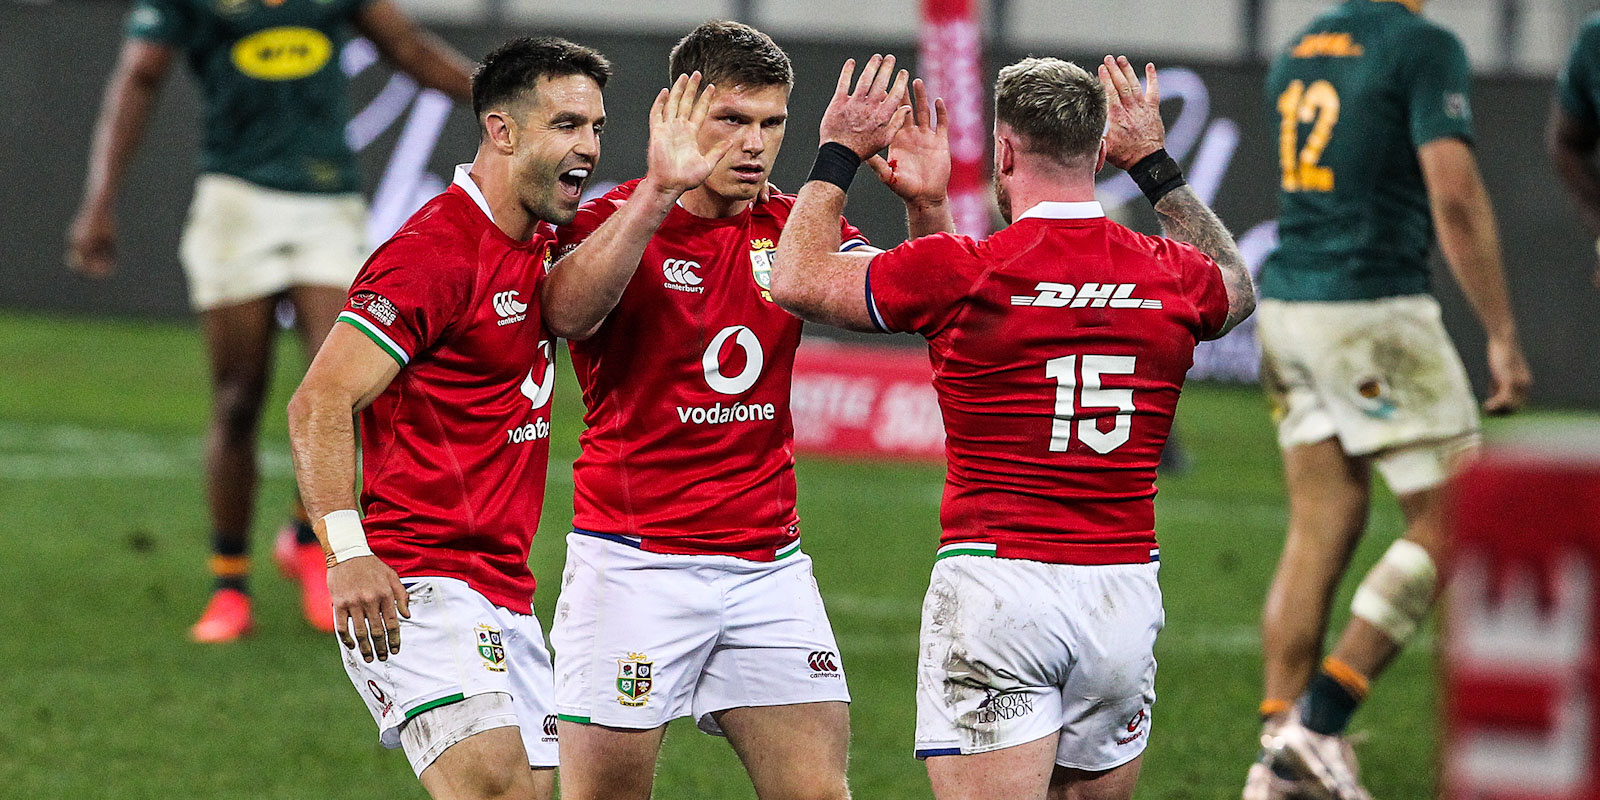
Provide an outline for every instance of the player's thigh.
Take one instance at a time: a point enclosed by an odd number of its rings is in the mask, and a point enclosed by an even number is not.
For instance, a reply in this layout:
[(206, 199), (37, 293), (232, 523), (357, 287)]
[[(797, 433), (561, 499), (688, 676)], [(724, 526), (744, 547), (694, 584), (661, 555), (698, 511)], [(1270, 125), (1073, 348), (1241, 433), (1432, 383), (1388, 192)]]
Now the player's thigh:
[(693, 714), (700, 729), (718, 735), (717, 713), (731, 709), (849, 702), (849, 694), (844, 663), (814, 577), (810, 558), (800, 551), (774, 562), (752, 562), (719, 558), (724, 574), (717, 580), (724, 593), (721, 634), (699, 677), (693, 700)]
[(1142, 761), (1141, 756), (1129, 762), (1109, 770), (1094, 772), (1057, 767), (1052, 777), (1048, 794), (1049, 800), (1127, 800), (1132, 797), (1139, 777)]
[[(446, 749), (419, 776), (421, 783), (434, 800), (490, 800), (506, 799), (549, 800), (553, 793), (553, 769), (529, 769), (520, 734), (515, 727), (498, 727), (469, 736)], [(441, 708), (422, 716), (440, 713)]]
[(252, 398), (258, 403), (270, 374), (273, 342), (275, 331), (275, 299), (268, 297), (209, 309), (201, 312), (201, 327), (207, 351), (209, 370), (219, 405), (247, 404)]
[(556, 709), (562, 720), (635, 730), (650, 730), (691, 712), (695, 689), (722, 627), (723, 600), (712, 573), (704, 571), (695, 557), (656, 554), (594, 536), (574, 533), (568, 536), (567, 560), (551, 635), (552, 648), (561, 656), (555, 663)]
[(849, 796), (846, 775), (850, 734), (848, 703), (832, 701), (788, 705), (732, 708), (715, 714), (715, 720), (746, 768), (758, 795), (763, 800), (841, 800)]
[(1056, 768), (1054, 763), (1058, 734), (1051, 734), (1036, 740), (999, 750), (973, 754), (948, 754), (926, 758), (925, 762), (935, 800), (990, 800), (995, 797), (1010, 800), (1043, 800), (1050, 788), (1052, 776)]
[(915, 755), (920, 758), (980, 754), (1019, 746), (1060, 733), (1066, 720), (1061, 692), (1074, 661), (1071, 623), (1062, 624), (1062, 587), (1041, 563), (970, 555), (947, 556), (935, 562), (922, 612), (916, 692)]
[(561, 794), (564, 800), (646, 800), (650, 797), (656, 765), (665, 731), (665, 726), (645, 730), (616, 728), (563, 719), (559, 720), (561, 765), (560, 776)]
[(288, 292), (295, 309), (295, 324), (308, 360), (313, 358), (332, 328), (347, 299), (347, 290), (329, 286), (294, 286)]

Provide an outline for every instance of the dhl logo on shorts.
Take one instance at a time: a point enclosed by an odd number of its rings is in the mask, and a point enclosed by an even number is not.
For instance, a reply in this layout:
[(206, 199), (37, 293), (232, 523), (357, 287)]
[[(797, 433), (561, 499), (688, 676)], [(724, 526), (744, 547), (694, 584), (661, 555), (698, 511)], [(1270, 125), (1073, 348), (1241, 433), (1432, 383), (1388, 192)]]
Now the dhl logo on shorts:
[(260, 31), (239, 40), (232, 49), (232, 61), (242, 74), (259, 80), (284, 81), (305, 78), (315, 74), (327, 64), (332, 56), (333, 46), (329, 38), (318, 30), (302, 27), (277, 27)]

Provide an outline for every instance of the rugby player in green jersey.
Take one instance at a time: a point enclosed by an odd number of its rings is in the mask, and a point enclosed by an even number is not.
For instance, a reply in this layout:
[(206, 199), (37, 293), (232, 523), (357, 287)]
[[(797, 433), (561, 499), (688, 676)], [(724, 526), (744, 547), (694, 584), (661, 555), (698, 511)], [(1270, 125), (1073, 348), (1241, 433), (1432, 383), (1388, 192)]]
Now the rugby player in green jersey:
[[(1547, 130), (1547, 145), (1556, 169), (1578, 206), (1580, 213), (1591, 232), (1600, 235), (1600, 172), (1593, 158), (1600, 147), (1600, 14), (1587, 20), (1574, 43), (1568, 63), (1558, 78), (1556, 101), (1552, 109)], [(1600, 267), (1593, 275), (1596, 287), (1600, 289)], [(1597, 255), (1600, 255), (1600, 239), (1596, 240)]]
[[(68, 264), (88, 277), (108, 277), (117, 264), (115, 211), (118, 191), (161, 85), (177, 55), (184, 55), (199, 84), (205, 110), (199, 178), (180, 251), (193, 307), (200, 313), (210, 364), (213, 397), (205, 464), (216, 590), (191, 635), (201, 642), (229, 642), (251, 630), (248, 543), (256, 482), (256, 436), (269, 374), (276, 305), (283, 297), (293, 304), (305, 353), (314, 355), (345, 301), (347, 287), (366, 256), (364, 207), (355, 157), (345, 140), (348, 86), (338, 58), (352, 28), (369, 39), (389, 62), (424, 85), (470, 103), (470, 62), (403, 16), (393, 0), (135, 0), (128, 18), (126, 39), (106, 89), (91, 149), (84, 195), (69, 235)], [(316, 629), (334, 629), (321, 550), (302, 512), (277, 547), (278, 563), (301, 581), (305, 617)]]
[[(1440, 489), (1457, 459), (1477, 445), (1478, 418), (1466, 372), (1440, 320), (1440, 308), (1429, 293), (1429, 253), (1436, 235), (1448, 266), (1488, 334), (1489, 413), (1508, 413), (1523, 404), (1531, 381), (1508, 298), (1494, 216), (1471, 149), (1470, 68), (1456, 36), (1420, 16), (1422, 0), (1349, 0), (1310, 22), (1275, 60), (1267, 81), (1267, 98), (1280, 131), (1280, 245), (1263, 266), (1257, 316), (1264, 357), (1263, 380), (1272, 398), (1291, 504), (1287, 540), (1263, 613), (1265, 687), (1263, 757), (1251, 768), (1243, 796), (1255, 800), (1295, 792), (1346, 800), (1368, 798), (1342, 732), (1375, 678), (1423, 622), (1437, 594), (1437, 564), (1441, 554)], [(1319, 663), (1331, 601), (1367, 519), (1371, 473), (1375, 468), (1398, 498), (1406, 529), (1359, 585), (1351, 619), (1328, 658)]]

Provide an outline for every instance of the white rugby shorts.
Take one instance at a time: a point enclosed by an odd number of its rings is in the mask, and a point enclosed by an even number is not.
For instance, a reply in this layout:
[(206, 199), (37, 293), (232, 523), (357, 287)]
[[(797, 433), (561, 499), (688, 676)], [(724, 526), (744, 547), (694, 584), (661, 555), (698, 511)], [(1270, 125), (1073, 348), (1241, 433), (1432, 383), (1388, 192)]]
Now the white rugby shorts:
[(1127, 763), (1143, 752), (1149, 739), (1156, 667), (1152, 646), (1165, 621), (1157, 576), (1160, 563), (1088, 566), (955, 554), (936, 560), (923, 607), (918, 666), (915, 753), (918, 758), (979, 754), (1021, 745), (1060, 732), (1055, 764), (1076, 769), (1102, 771)]
[(180, 259), (186, 272), (192, 307), (201, 311), (268, 297), (295, 286), (322, 286), (347, 290), (368, 254), (365, 239), (366, 206), (359, 193), (327, 194), (290, 192), (266, 188), (230, 175), (209, 173), (199, 176), (180, 246)]
[[(496, 606), (460, 579), (437, 577), (402, 578), (409, 591), (411, 618), (400, 620), (401, 650), (382, 661), (364, 662), (359, 652), (338, 644), (347, 674), (377, 723), (383, 747), (394, 748), (402, 746), (402, 729), (420, 715), (478, 695), (499, 692), (509, 696), (512, 714), (497, 713), (493, 719), (480, 720), (473, 732), (508, 726), (518, 726), (532, 767), (555, 767), (559, 757), (554, 713), (552, 664), (538, 619)], [(406, 752), (418, 776), (446, 748), (416, 753)]]
[(729, 556), (656, 554), (612, 538), (574, 532), (567, 537), (567, 562), (550, 640), (556, 655), (556, 707), (561, 719), (628, 729), (654, 729), (677, 717), (692, 716), (702, 731), (721, 736), (712, 714), (732, 708), (849, 700), (843, 665), (812, 571), (810, 558), (795, 547), (772, 562), (756, 562)]
[(1286, 449), (1337, 437), (1344, 452), (1351, 456), (1377, 456), (1375, 462), (1394, 491), (1401, 494), (1438, 485), (1458, 455), (1476, 445), (1478, 429), (1476, 405), (1466, 371), (1442, 324), (1439, 304), (1429, 295), (1409, 295), (1371, 300), (1331, 302), (1297, 302), (1263, 299), (1255, 311), (1263, 354), (1263, 383), (1272, 401), (1280, 447)]

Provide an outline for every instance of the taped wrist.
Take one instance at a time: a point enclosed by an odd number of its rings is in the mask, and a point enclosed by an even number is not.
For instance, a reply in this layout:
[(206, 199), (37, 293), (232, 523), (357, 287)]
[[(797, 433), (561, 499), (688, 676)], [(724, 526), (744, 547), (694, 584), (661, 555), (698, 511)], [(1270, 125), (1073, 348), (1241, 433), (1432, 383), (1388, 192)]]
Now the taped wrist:
[(314, 524), (321, 529), (326, 542), (324, 549), (328, 567), (359, 557), (374, 555), (368, 545), (359, 513), (352, 509), (344, 509), (328, 513)]
[(1153, 206), (1168, 193), (1186, 184), (1179, 165), (1163, 148), (1148, 155), (1130, 167), (1127, 172), (1147, 199)]
[(837, 186), (846, 193), (862, 160), (852, 149), (836, 142), (826, 142), (820, 147), (810, 174), (807, 181), (823, 181)]

